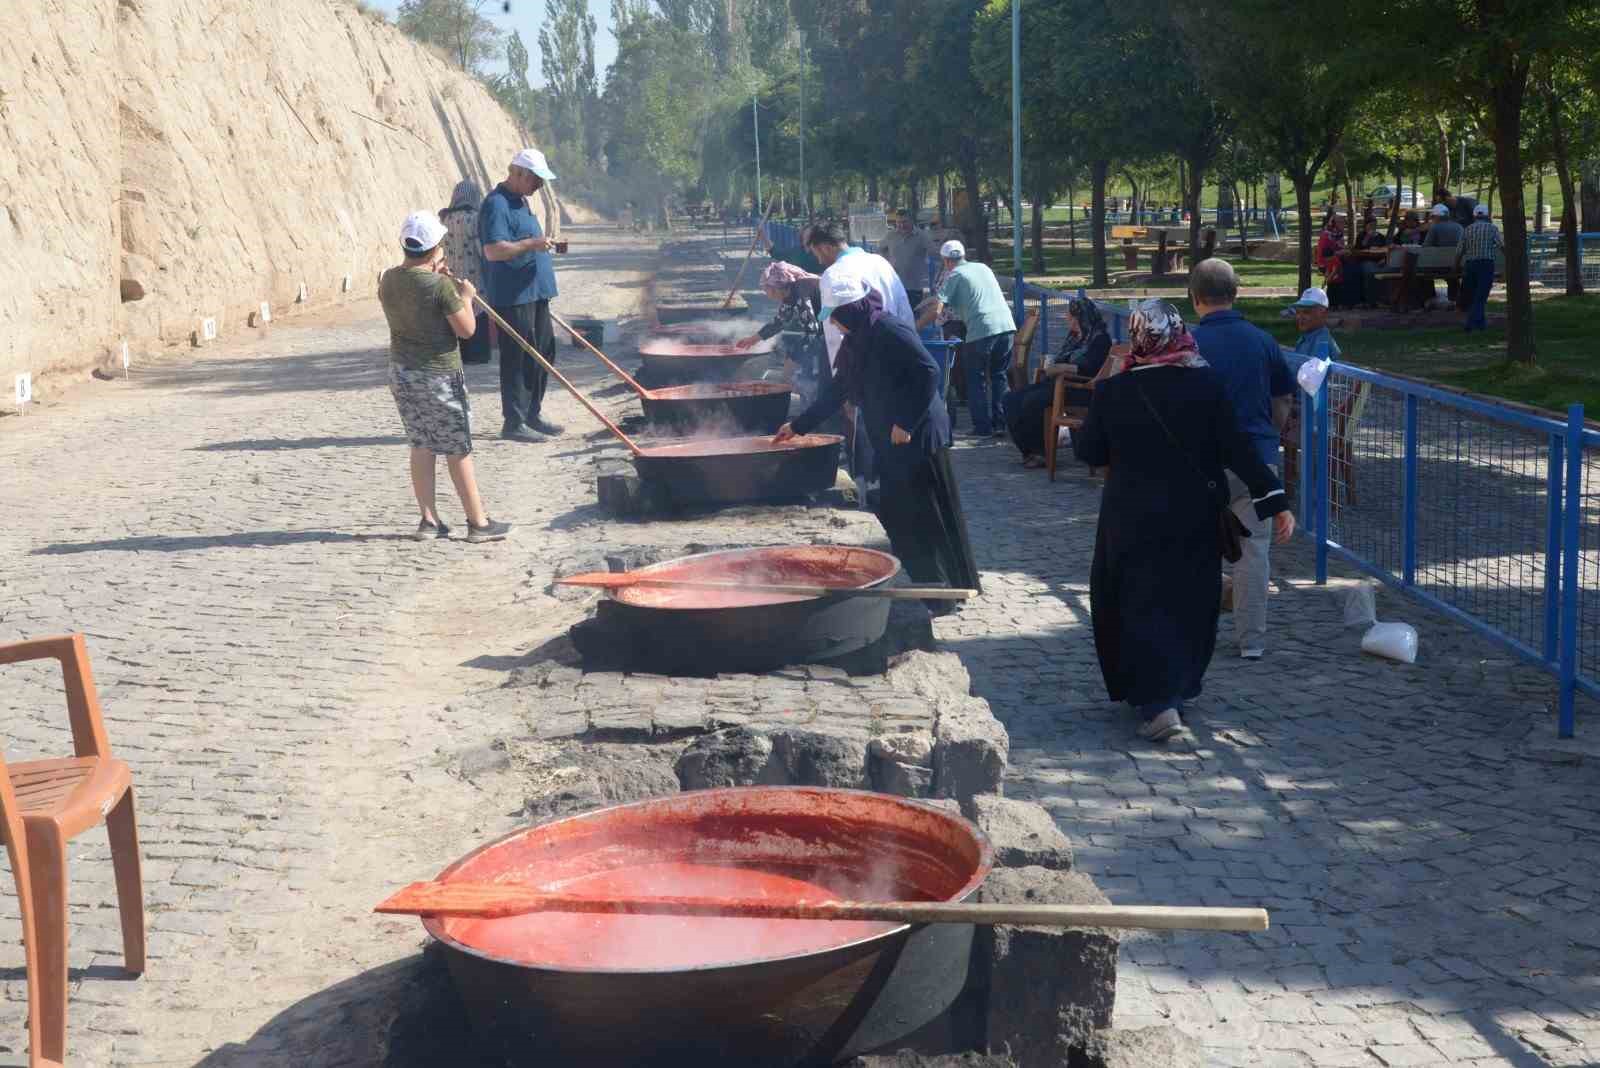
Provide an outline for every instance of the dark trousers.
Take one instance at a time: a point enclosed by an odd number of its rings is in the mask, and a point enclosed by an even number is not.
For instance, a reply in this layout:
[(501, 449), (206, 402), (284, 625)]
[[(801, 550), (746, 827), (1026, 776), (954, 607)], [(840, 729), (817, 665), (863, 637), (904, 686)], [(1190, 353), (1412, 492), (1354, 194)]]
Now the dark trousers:
[(492, 359), (491, 344), (491, 335), (492, 325), (486, 314), (479, 312), (476, 317), (474, 334), (469, 338), (460, 340), (459, 351), (464, 364), (487, 364)]
[(1483, 330), (1487, 329), (1486, 306), (1493, 284), (1495, 269), (1495, 261), (1491, 259), (1467, 260), (1463, 266), (1462, 276), (1463, 296), (1468, 303), (1465, 328), (1469, 330)]
[[(980, 585), (948, 449), (940, 449), (928, 456), (909, 461), (898, 459), (884, 465), (878, 517), (889, 538), (893, 553), (900, 559), (908, 577), (917, 584), (979, 589)], [(930, 610), (948, 610), (950, 602), (928, 602)]]
[[(514, 429), (539, 419), (548, 382), (548, 373), (511, 338), (502, 331), (498, 339), (502, 411), (505, 429)], [(548, 360), (554, 361), (555, 341), (548, 300), (542, 300), (493, 310)]]
[(967, 399), (975, 434), (990, 435), (997, 425), (1003, 425), (1004, 419), (1002, 401), (1007, 389), (1006, 374), (1012, 351), (1013, 332), (1008, 332), (965, 343), (963, 350), (967, 387)]

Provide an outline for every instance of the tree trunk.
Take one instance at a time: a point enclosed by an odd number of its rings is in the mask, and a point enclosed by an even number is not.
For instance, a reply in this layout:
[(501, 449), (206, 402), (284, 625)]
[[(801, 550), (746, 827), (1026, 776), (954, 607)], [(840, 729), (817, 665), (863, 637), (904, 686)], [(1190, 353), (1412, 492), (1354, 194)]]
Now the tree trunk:
[(1600, 231), (1600, 159), (1590, 159), (1581, 163), (1581, 227), (1583, 232), (1593, 232)]
[(1239, 189), (1234, 187), (1234, 199), (1236, 206), (1236, 216), (1241, 244), (1241, 259), (1249, 260), (1248, 236), (1246, 228), (1246, 213), (1243, 209), (1244, 200), (1239, 194)]
[(1109, 161), (1096, 159), (1091, 165), (1092, 189), (1091, 214), (1090, 222), (1093, 253), (1092, 278), (1094, 286), (1102, 288), (1108, 285), (1105, 237), (1105, 209), (1106, 189)]
[(914, 225), (918, 222), (921, 208), (921, 191), (919, 179), (913, 178), (909, 186), (909, 210)]
[(1521, 115), (1527, 80), (1527, 72), (1521, 61), (1505, 55), (1499, 47), (1492, 50), (1497, 64), (1489, 100), (1493, 122), (1496, 173), (1503, 194), (1502, 221), (1505, 246), (1507, 325), (1507, 356), (1530, 366), (1536, 363), (1536, 344), (1530, 286), (1526, 223), (1522, 190)]
[[(1578, 297), (1584, 295), (1584, 284), (1582, 272), (1582, 248), (1578, 236), (1577, 196), (1571, 169), (1561, 101), (1553, 87), (1545, 86), (1542, 91), (1551, 129), (1554, 163), (1564, 202), (1561, 228), (1566, 247), (1566, 295)], [(1537, 228), (1542, 231), (1543, 205), (1543, 168), (1541, 164), (1539, 187), (1540, 208)]]
[(1046, 272), (1046, 268), (1043, 248), (1044, 232), (1044, 203), (1047, 199), (1037, 188), (1032, 196), (1030, 206), (1033, 254), (1032, 259), (1032, 272), (1041, 275)]
[(1392, 243), (1400, 225), (1401, 215), (1402, 193), (1404, 188), (1403, 179), (1403, 162), (1397, 158), (1395, 162), (1395, 176), (1394, 191), (1388, 231), (1388, 241)]
[(1312, 227), (1311, 223), (1312, 203), (1312, 176), (1308, 174), (1291, 176), (1295, 187), (1297, 210), (1299, 214), (1298, 237), (1299, 252), (1298, 257), (1298, 289), (1302, 292), (1312, 285)]
[(946, 174), (942, 170), (937, 177), (938, 215), (939, 224), (942, 229), (948, 225), (946, 216), (948, 207), (947, 186)]
[(1201, 251), (1201, 199), (1205, 174), (1204, 164), (1196, 160), (1180, 161), (1180, 167), (1185, 173), (1180, 175), (1185, 181), (1182, 190), (1185, 211), (1190, 215), (1188, 260), (1191, 272), (1200, 261)]
[(1544, 219), (1546, 203), (1545, 194), (1545, 169), (1542, 163), (1537, 166), (1536, 197), (1536, 202), (1534, 220), (1534, 233), (1542, 235), (1545, 230)]
[(1070, 252), (1075, 256), (1076, 250), (1075, 199), (1075, 189), (1069, 181), (1067, 188), (1067, 197), (1069, 217), (1068, 222)]
[(868, 176), (868, 201), (875, 204), (879, 202), (879, 184), (878, 177), (875, 173)]
[(1434, 188), (1447, 187), (1451, 179), (1449, 139), (1443, 116), (1435, 114), (1434, 119), (1437, 130), (1437, 138), (1438, 160), (1435, 176)]
[(1130, 194), (1128, 208), (1130, 225), (1137, 225), (1138, 221), (1139, 186), (1137, 180), (1129, 172), (1124, 172), (1124, 177), (1130, 188)]
[(960, 165), (961, 177), (966, 189), (968, 210), (967, 217), (961, 224), (968, 244), (977, 260), (984, 263), (991, 262), (988, 221), (985, 216), (980, 196), (978, 152), (975, 140), (969, 137), (962, 137), (960, 152)]

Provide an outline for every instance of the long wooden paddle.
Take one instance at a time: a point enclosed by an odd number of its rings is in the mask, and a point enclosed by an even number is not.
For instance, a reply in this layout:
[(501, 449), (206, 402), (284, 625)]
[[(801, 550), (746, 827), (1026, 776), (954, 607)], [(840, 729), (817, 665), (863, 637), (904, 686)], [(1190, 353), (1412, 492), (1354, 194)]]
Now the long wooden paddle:
[(638, 445), (602, 412), (523, 337), (489, 306), (477, 293), (473, 298), (502, 331), (512, 338), (553, 377), (572, 393), (586, 409), (604, 424), (636, 456), (642, 455), (643, 451)]
[(546, 893), (527, 886), (465, 882), (418, 882), (404, 888), (377, 906), (377, 913), (482, 918), (497, 918), (543, 912), (911, 923), (1004, 924), (1069, 927), (1106, 927), (1168, 930), (1265, 931), (1270, 919), (1264, 909), (1151, 906), (1075, 906), (1044, 904), (974, 904), (947, 902), (896, 902), (854, 901), (789, 902), (688, 897), (596, 898)]
[(750, 248), (736, 275), (734, 282), (721, 306), (725, 309), (731, 306), (732, 301), (737, 291), (767, 223), (781, 198), (781, 194), (776, 194), (771, 198), (766, 212), (763, 216), (760, 225), (756, 228)]
[(580, 332), (555, 313), (551, 311), (551, 319), (570, 333), (572, 337), (599, 359), (609, 369), (618, 376), (642, 398), (653, 399), (655, 395), (653, 391), (646, 388), (619, 366), (612, 361)]
[(887, 587), (847, 588), (797, 584), (757, 583), (673, 578), (669, 576), (655, 576), (640, 572), (586, 572), (556, 579), (555, 584), (608, 589), (623, 589), (637, 586), (784, 594), (817, 597), (869, 597), (885, 599), (915, 599), (968, 600), (978, 592), (971, 589), (941, 587)]

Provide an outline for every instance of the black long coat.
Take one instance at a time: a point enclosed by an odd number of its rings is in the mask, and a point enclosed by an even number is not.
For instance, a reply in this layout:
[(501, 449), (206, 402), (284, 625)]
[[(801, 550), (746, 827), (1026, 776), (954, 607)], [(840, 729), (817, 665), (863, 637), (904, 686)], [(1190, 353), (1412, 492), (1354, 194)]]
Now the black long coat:
[[(1095, 643), (1109, 697), (1138, 705), (1196, 698), (1215, 647), (1221, 595), (1221, 571), (1218, 520), (1230, 497), (1223, 468), (1233, 471), (1247, 485), (1262, 520), (1289, 508), (1281, 484), (1239, 427), (1219, 376), (1205, 369), (1162, 366), (1131, 370), (1098, 384), (1084, 427), (1074, 437), (1074, 451), (1086, 464), (1110, 468), (1100, 511), (1091, 576), (1091, 609)], [(1184, 449), (1180, 453), (1151, 415), (1152, 406)]]

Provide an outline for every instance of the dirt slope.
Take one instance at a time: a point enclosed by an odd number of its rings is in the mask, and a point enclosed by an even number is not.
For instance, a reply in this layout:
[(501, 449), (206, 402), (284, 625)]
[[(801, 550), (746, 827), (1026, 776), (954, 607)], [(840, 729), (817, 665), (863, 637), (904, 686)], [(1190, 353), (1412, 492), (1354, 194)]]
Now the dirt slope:
[[(0, 401), (8, 401), (14, 371), (78, 368), (119, 355), (125, 339), (136, 361), (188, 339), (203, 317), (213, 317), (222, 336), (244, 328), (248, 313), (269, 300), (276, 318), (290, 313), (302, 282), (312, 305), (369, 295), (381, 269), (394, 262), (397, 224), (410, 209), (442, 207), (455, 181), (470, 176), (489, 187), (523, 140), (514, 122), (478, 84), (404, 36), (338, 0), (14, 0), (23, 10), (0, 37), (0, 383)], [(552, 232), (559, 223), (556, 204), (547, 198), (541, 207)]]

